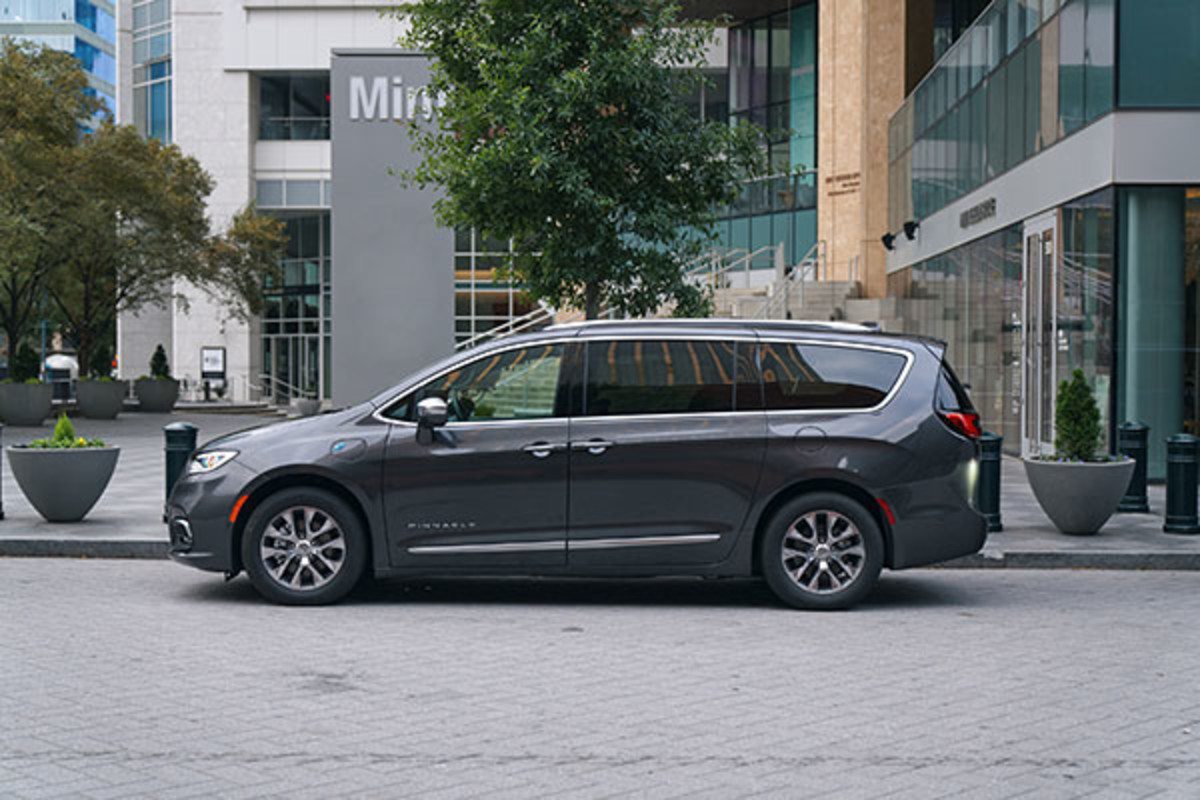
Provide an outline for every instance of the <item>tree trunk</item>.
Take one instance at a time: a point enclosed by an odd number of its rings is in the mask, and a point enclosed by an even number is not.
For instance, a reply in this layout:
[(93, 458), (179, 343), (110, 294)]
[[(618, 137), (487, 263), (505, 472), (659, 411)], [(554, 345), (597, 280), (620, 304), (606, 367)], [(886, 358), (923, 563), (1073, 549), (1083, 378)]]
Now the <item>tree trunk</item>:
[(585, 285), (585, 318), (589, 320), (593, 320), (598, 318), (600, 313), (600, 288), (598, 283), (590, 282)]

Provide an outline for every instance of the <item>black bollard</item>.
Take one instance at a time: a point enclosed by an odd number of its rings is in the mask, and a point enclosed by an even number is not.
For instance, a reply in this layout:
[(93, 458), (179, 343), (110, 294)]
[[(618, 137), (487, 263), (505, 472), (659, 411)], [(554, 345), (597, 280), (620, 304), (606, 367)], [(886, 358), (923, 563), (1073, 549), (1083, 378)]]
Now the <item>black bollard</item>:
[(1118, 426), (1117, 449), (1119, 453), (1135, 460), (1136, 464), (1129, 486), (1118, 507), (1118, 512), (1149, 513), (1147, 485), (1148, 427), (1140, 422), (1127, 421)]
[(1167, 469), (1165, 533), (1194, 534), (1200, 533), (1200, 520), (1197, 513), (1198, 454), (1200, 450), (1200, 439), (1186, 434), (1177, 434), (1166, 439), (1166, 465)]
[[(196, 446), (198, 427), (185, 422), (167, 424), (164, 428), (165, 448), (165, 499), (169, 499), (173, 487), (186, 468), (189, 460)], [(164, 521), (166, 521), (166, 514), (164, 509)]]
[(1003, 531), (1000, 507), (1001, 475), (1001, 449), (1003, 437), (985, 432), (978, 438), (980, 454), (978, 475), (975, 494), (976, 509), (986, 518), (988, 532)]

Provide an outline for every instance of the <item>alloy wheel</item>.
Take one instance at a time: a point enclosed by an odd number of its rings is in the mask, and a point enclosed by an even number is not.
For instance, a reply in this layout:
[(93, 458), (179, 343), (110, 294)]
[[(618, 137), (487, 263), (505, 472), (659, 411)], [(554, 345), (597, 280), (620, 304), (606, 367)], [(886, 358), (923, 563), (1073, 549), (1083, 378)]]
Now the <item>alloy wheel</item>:
[(260, 555), (267, 574), (280, 586), (293, 591), (315, 590), (325, 585), (341, 571), (346, 560), (346, 540), (340, 526), (334, 518), (322, 509), (310, 506), (291, 506), (277, 514), (271, 519), (261, 539)]
[(785, 572), (800, 589), (813, 594), (828, 595), (842, 591), (854, 583), (862, 572), (867, 557), (862, 534), (852, 520), (838, 512), (830, 510), (816, 510), (804, 514), (793, 522), (783, 537), (781, 557)]

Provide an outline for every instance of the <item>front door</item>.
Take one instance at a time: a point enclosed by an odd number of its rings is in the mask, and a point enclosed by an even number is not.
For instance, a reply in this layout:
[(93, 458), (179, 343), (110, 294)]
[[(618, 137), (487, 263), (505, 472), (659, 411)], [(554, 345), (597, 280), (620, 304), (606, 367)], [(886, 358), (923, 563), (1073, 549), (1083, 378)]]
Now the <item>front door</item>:
[(1023, 272), (1022, 402), (1021, 424), (1023, 457), (1053, 453), (1056, 361), (1057, 355), (1057, 211), (1026, 221), (1024, 227)]
[[(565, 346), (553, 343), (495, 351), (435, 377), (384, 412), (394, 423), (387, 444), (384, 472), (384, 504), (391, 565), (398, 567), (473, 571), (524, 566), (564, 566), (566, 559), (567, 449), (569, 421), (558, 390)], [(433, 431), (417, 431), (415, 404), (430, 395), (445, 398), (451, 415), (446, 425)]]
[(615, 339), (588, 343), (581, 414), (572, 420), (570, 462), (569, 562), (572, 567), (601, 568), (715, 563), (727, 555), (744, 523), (754, 494), (763, 458), (765, 418), (761, 410), (735, 412), (736, 385), (750, 381), (757, 410), (761, 400), (757, 373), (753, 368), (754, 340), (718, 339)]

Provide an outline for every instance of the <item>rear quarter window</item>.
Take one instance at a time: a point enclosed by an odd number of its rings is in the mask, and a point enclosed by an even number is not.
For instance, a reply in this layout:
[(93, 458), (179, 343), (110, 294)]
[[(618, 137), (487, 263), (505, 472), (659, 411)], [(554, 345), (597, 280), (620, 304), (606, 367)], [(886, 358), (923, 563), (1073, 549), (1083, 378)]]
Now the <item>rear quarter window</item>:
[(908, 360), (900, 353), (837, 345), (765, 342), (761, 345), (760, 360), (763, 379), (765, 405), (768, 410), (827, 410), (871, 408), (880, 404), (894, 387)]

